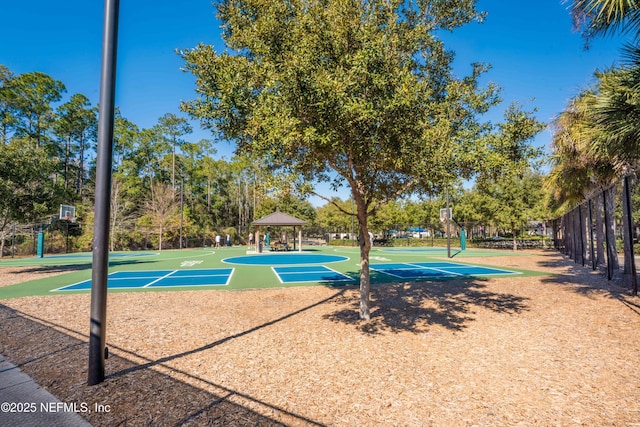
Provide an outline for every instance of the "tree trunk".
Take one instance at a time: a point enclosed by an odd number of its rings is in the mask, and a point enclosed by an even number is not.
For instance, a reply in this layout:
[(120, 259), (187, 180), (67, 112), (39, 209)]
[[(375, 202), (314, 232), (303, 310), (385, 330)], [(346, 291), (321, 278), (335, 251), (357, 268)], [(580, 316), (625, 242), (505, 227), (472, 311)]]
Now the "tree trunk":
[(601, 193), (594, 199), (595, 205), (594, 209), (595, 211), (595, 218), (596, 242), (595, 246), (596, 258), (596, 266), (602, 267), (606, 265), (605, 246), (604, 221), (603, 218), (603, 201)]
[(513, 251), (517, 251), (518, 250), (517, 245), (517, 233), (518, 231), (515, 225), (512, 224), (513, 243)]
[(207, 180), (207, 213), (211, 213), (211, 178), (208, 177)]
[(632, 218), (629, 217), (630, 208), (629, 203), (631, 202), (627, 196), (631, 194), (631, 190), (628, 186), (630, 181), (626, 177), (623, 181), (622, 203), (623, 209), (622, 222), (623, 220), (623, 236), (624, 258), (624, 274), (630, 274), (633, 261), (632, 259), (633, 253)]
[(84, 144), (84, 138), (82, 135), (79, 142), (80, 143), (79, 156), (79, 162), (78, 181), (77, 185), (79, 198), (80, 197), (82, 200), (83, 192), (84, 168), (84, 153), (85, 149)]
[(0, 234), (0, 259), (3, 258), (4, 253), (5, 241), (6, 236), (4, 230)]
[(588, 213), (586, 204), (579, 205), (580, 234), (581, 240), (581, 261), (583, 266), (585, 266), (589, 259), (588, 254), (588, 247), (589, 243), (588, 238)]
[(175, 190), (175, 166), (176, 146), (176, 142), (174, 137), (173, 141), (172, 154), (172, 188), (174, 192)]
[(367, 211), (368, 207), (363, 198), (357, 191), (353, 191), (354, 198), (357, 208), (357, 215), (360, 233), (360, 307), (359, 314), (361, 319), (368, 321), (370, 320), (370, 282), (369, 255), (372, 244), (372, 241), (369, 236), (369, 231), (367, 223), (368, 216)]
[(69, 165), (70, 149), (71, 139), (72, 138), (68, 137), (65, 146), (65, 150), (64, 179), (65, 183), (64, 187), (66, 191), (68, 189), (69, 173)]
[(604, 207), (607, 212), (605, 226), (608, 230), (607, 236), (609, 247), (609, 261), (610, 267), (614, 276), (618, 274), (619, 270), (619, 261), (617, 252), (614, 222), (615, 199), (616, 185), (614, 185), (607, 190), (606, 191), (606, 202)]
[(370, 281), (369, 258), (369, 254), (371, 246), (371, 241), (369, 237), (367, 223), (366, 225), (366, 217), (364, 224), (359, 221), (361, 238), (360, 239), (360, 318), (367, 321), (370, 321)]

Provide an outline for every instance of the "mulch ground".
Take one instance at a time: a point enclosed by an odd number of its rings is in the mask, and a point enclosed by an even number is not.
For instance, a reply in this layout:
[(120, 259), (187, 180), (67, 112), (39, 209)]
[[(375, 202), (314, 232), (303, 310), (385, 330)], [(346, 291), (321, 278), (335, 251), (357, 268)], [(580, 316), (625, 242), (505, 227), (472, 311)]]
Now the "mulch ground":
[[(215, 290), (109, 294), (108, 306), (106, 380), (97, 386), (87, 386), (90, 295), (35, 296), (0, 301), (0, 352), (62, 401), (101, 405), (104, 410), (83, 414), (95, 426), (257, 425), (406, 426), (627, 426), (640, 425), (640, 311), (640, 300), (629, 296), (622, 280), (607, 281), (602, 274), (576, 264), (557, 253), (538, 251), (517, 256), (466, 258), (460, 261), (549, 272), (548, 276), (396, 283), (373, 287), (371, 322), (359, 321), (357, 288), (304, 287), (241, 291)], [(20, 273), (15, 269), (5, 277), (0, 269), (0, 286), (6, 277), (37, 278), (39, 272)]]

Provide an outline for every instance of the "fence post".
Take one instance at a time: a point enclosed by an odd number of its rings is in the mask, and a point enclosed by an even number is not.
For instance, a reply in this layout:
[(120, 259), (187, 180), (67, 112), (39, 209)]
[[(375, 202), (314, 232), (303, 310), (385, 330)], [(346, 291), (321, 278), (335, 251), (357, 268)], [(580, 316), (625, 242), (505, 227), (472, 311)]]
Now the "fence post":
[(606, 190), (603, 190), (602, 195), (603, 199), (605, 230), (605, 242), (607, 258), (607, 276), (608, 280), (611, 280), (613, 275), (613, 267), (611, 257), (611, 248), (609, 242), (609, 220), (608, 216), (607, 203)]
[(581, 265), (585, 267), (585, 247), (584, 240), (585, 242), (584, 229), (584, 224), (582, 212), (582, 205), (579, 205), (577, 209), (578, 211), (578, 223), (580, 230), (580, 247)]
[(627, 229), (625, 233), (625, 236), (628, 240), (627, 250), (630, 252), (628, 257), (630, 264), (630, 268), (632, 287), (632, 295), (637, 295), (638, 288), (635, 261), (633, 235), (633, 225), (631, 192), (630, 187), (630, 178), (627, 174), (624, 179), (624, 192), (623, 196), (626, 202), (623, 204), (627, 211)]
[(592, 201), (590, 198), (588, 201), (588, 223), (589, 229), (590, 249), (590, 253), (592, 264), (592, 270), (596, 271), (596, 261), (595, 256), (594, 237), (593, 222), (592, 207)]

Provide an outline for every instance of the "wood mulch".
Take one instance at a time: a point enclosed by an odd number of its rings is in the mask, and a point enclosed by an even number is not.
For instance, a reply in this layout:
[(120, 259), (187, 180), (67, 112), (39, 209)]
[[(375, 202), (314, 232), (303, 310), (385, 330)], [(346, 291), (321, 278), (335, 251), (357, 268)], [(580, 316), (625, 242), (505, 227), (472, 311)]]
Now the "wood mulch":
[(40, 266), (18, 267), (10, 267), (0, 268), (0, 287), (2, 287), (42, 278), (50, 277), (66, 273), (80, 269), (86, 269), (86, 266), (71, 265), (69, 266)]
[[(90, 295), (37, 296), (0, 301), (0, 352), (62, 401), (101, 405), (102, 410), (83, 414), (93, 425), (136, 426), (269, 426), (274, 425), (389, 426), (640, 426), (640, 333), (640, 300), (629, 296), (621, 280), (612, 281), (553, 252), (534, 251), (518, 255), (459, 260), (554, 273), (546, 276), (402, 283), (374, 286), (372, 320), (366, 324), (357, 317), (358, 290), (353, 288), (304, 287), (241, 291), (212, 290), (109, 294), (108, 306), (106, 380), (97, 386), (87, 386)], [(39, 272), (22, 273), (0, 269), (0, 284), (10, 276), (33, 279)]]

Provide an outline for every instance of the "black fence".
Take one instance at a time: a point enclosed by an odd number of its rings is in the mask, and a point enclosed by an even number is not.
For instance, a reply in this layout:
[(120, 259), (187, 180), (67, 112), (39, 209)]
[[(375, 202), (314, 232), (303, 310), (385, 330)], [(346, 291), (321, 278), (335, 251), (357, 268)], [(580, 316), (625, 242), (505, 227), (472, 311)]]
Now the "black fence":
[(640, 225), (636, 212), (640, 211), (640, 187), (635, 176), (628, 175), (611, 186), (594, 191), (579, 205), (561, 217), (552, 221), (553, 237), (555, 248), (583, 266), (589, 266), (594, 270), (601, 269), (605, 271), (609, 280), (625, 275), (629, 278), (632, 295), (637, 295), (638, 288), (635, 256), (638, 232)]

